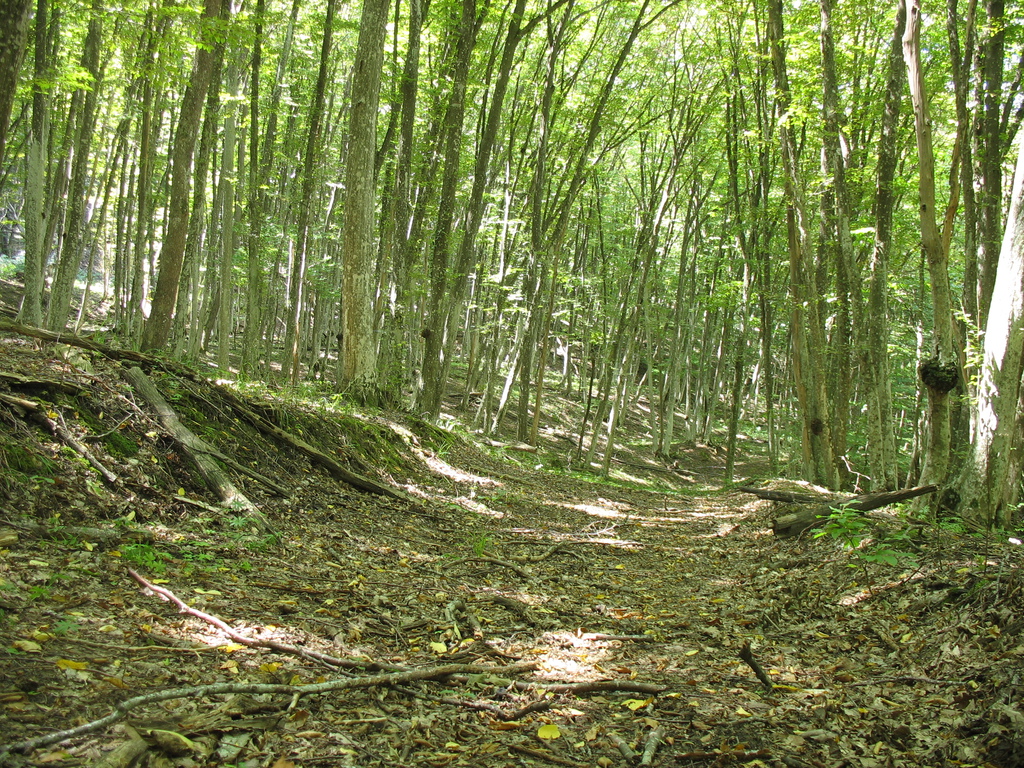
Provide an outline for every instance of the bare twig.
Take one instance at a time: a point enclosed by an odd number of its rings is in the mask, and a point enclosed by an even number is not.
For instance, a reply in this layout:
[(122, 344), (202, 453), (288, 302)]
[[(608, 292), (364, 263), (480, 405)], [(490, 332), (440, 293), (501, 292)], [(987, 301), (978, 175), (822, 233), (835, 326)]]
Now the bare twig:
[(746, 641), (738, 654), (740, 658), (751, 667), (757, 677), (769, 692), (773, 691), (774, 685), (771, 679), (753, 656), (749, 641)]
[(507, 747), (513, 751), (532, 757), (560, 765), (569, 766), (572, 768), (587, 768), (588, 764), (581, 763), (573, 761), (545, 752), (520, 745), (515, 744), (511, 744)]

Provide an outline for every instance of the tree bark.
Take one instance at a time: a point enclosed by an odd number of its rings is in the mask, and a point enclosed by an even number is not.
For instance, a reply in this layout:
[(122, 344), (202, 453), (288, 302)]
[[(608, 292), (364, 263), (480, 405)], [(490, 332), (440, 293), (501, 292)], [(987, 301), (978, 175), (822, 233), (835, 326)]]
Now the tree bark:
[[(175, 133), (172, 151), (171, 189), (168, 204), (168, 223), (158, 260), (158, 275), (150, 317), (145, 323), (141, 345), (144, 352), (162, 349), (166, 344), (170, 334), (173, 312), (176, 304), (188, 229), (190, 197), (189, 192), (193, 154), (202, 114), (202, 109), (215, 64), (214, 48), (207, 40), (197, 46), (191, 78), (183, 96), (181, 110)], [(206, 0), (202, 23), (209, 24), (220, 16), (223, 0)]]
[(377, 377), (377, 346), (374, 305), (376, 278), (374, 272), (375, 248), (374, 244), (376, 185), (375, 158), (377, 146), (376, 127), (389, 0), (364, 0), (355, 63), (346, 176), (345, 226), (343, 238), (341, 378), (339, 386), (359, 402), (377, 405), (381, 395)]
[(1018, 137), (1018, 156), (1009, 211), (985, 330), (972, 453), (957, 484), (962, 513), (987, 526), (1011, 527), (1021, 488), (1022, 452), (1024, 445), (1024, 411), (1021, 404), (1021, 380), (1024, 373), (1024, 131)]
[(888, 56), (888, 68), (876, 167), (876, 185), (873, 212), (875, 223), (875, 235), (871, 258), (865, 333), (865, 376), (868, 402), (867, 415), (868, 453), (872, 488), (877, 489), (895, 489), (899, 483), (892, 404), (888, 346), (889, 342), (889, 304), (888, 297), (889, 259), (893, 238), (894, 183), (898, 158), (897, 141), (905, 73), (901, 45), (906, 16), (905, 6), (901, 4), (898, 9)]
[(6, 137), (27, 39), (31, 6), (30, 0), (0, 0), (0, 18), (3, 22), (0, 26), (0, 167), (2, 167), (5, 151)]
[(91, 75), (92, 82), (89, 87), (80, 89), (73, 100), (81, 106), (76, 122), (76, 136), (73, 145), (72, 172), (65, 217), (64, 234), (61, 244), (57, 271), (53, 281), (47, 313), (47, 327), (59, 331), (66, 327), (76, 278), (81, 265), (85, 230), (87, 226), (85, 212), (90, 183), (89, 174), (91, 159), (90, 155), (96, 119), (96, 107), (102, 80), (100, 50), (104, 12), (98, 0), (93, 1), (80, 65)]
[(960, 383), (961, 377), (954, 343), (952, 304), (948, 272), (948, 254), (943, 245), (937, 223), (936, 213), (934, 160), (930, 118), (920, 57), (921, 0), (911, 0), (907, 13), (907, 21), (903, 39), (903, 48), (914, 112), (918, 152), (921, 241), (930, 279), (933, 316), (931, 356), (920, 364), (919, 372), (926, 389), (929, 405), (928, 440), (920, 482), (942, 484), (946, 480), (949, 468), (951, 447), (950, 392)]
[(837, 483), (837, 473), (833, 458), (831, 427), (822, 356), (824, 351), (824, 335), (818, 312), (818, 296), (804, 195), (798, 167), (797, 143), (792, 122), (790, 89), (786, 66), (782, 0), (769, 0), (768, 34), (780, 113), (779, 132), (787, 202), (787, 220), (790, 266), (791, 326), (794, 377), (802, 421), (801, 438), (805, 479), (833, 488)]

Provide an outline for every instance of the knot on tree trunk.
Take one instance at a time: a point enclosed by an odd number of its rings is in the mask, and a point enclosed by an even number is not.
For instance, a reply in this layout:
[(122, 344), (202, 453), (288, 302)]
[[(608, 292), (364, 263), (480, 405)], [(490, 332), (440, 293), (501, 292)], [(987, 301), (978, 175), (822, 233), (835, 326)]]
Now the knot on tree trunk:
[(960, 381), (960, 370), (956, 363), (943, 364), (936, 356), (923, 362), (919, 368), (919, 374), (922, 381), (929, 389), (940, 394), (945, 394), (953, 390)]

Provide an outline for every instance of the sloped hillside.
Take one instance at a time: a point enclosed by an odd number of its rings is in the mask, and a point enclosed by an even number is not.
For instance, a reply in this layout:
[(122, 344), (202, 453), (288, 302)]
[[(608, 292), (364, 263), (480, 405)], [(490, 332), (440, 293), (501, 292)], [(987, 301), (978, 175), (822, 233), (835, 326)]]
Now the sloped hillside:
[(850, 549), (834, 537), (773, 538), (771, 505), (714, 485), (709, 451), (681, 474), (632, 461), (607, 484), (578, 473), (539, 471), (547, 458), (476, 442), (468, 432), (443, 430), (403, 414), (359, 413), (325, 393), (285, 398), (264, 387), (230, 387), (149, 358), (51, 344), (8, 331), (0, 337), (0, 757), (6, 765), (103, 766), (723, 766), (1024, 765), (1021, 700), (1024, 653), (1020, 546), (1004, 536), (974, 537), (921, 523), (909, 528), (897, 517), (876, 518), (867, 534), (900, 547)]

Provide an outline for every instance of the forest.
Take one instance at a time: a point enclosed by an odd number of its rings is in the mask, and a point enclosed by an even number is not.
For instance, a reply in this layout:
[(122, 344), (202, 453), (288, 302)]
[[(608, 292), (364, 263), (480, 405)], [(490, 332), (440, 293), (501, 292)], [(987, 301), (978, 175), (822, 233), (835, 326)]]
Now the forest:
[(1024, 580), (1020, 567), (1024, 515), (1024, 10), (1004, 0), (488, 0), (0, 0), (0, 764), (142, 768), (685, 766), (1020, 768), (1024, 763)]
[(623, 414), (644, 400), (653, 455), (669, 457), (675, 442), (721, 440), (734, 461), (739, 433), (764, 441), (774, 469), (830, 488), (877, 490), (931, 483), (944, 487), (939, 506), (980, 525), (1011, 525), (1021, 477), (1021, 259), (1011, 185), (1016, 135), (1024, 112), (1021, 14), (1001, 1), (928, 3), (638, 2), (419, 0), (359, 4), (210, 0), (204, 5), (6, 0), (13, 23), (3, 33), (4, 147), (0, 193), (5, 269), (24, 278), (19, 320), (56, 331), (81, 329), (91, 303), (100, 303), (122, 344), (188, 361), (209, 355), (226, 374), (293, 385), (316, 380), (358, 402), (404, 407), (436, 420), (454, 365), (476, 409), (470, 424), (486, 434), (514, 418), (520, 440), (536, 443), (543, 398), (552, 390), (576, 391), (588, 400), (573, 462), (606, 473)]

